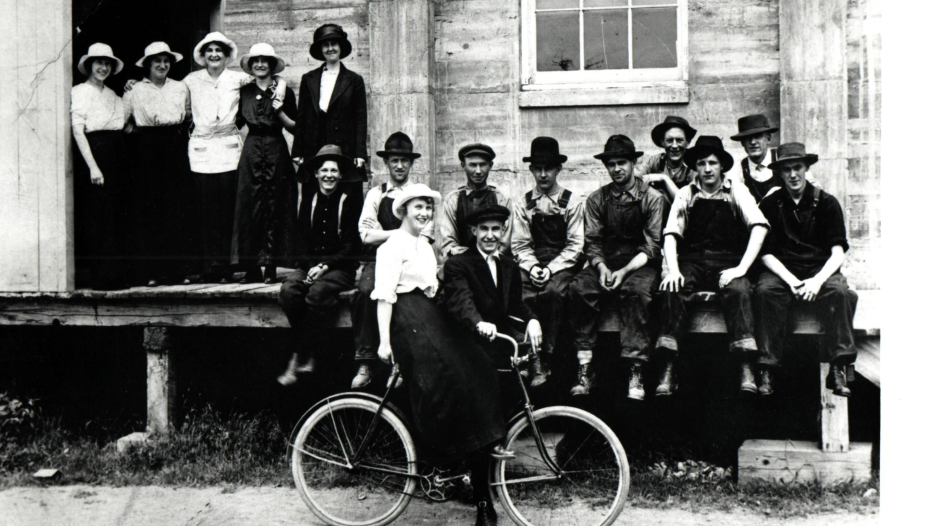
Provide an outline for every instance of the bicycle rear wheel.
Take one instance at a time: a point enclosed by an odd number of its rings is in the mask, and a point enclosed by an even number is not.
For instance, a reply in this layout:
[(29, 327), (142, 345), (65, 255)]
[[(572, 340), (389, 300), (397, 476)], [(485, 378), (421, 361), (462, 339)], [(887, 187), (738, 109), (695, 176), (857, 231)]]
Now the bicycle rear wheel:
[(557, 406), (536, 410), (533, 415), (548, 455), (563, 472), (560, 476), (550, 467), (538, 449), (530, 422), (526, 416), (517, 421), (508, 432), (505, 446), (516, 453), (517, 459), (495, 461), (492, 472), (492, 486), (509, 517), (522, 526), (569, 525), (606, 526), (613, 523), (622, 511), (630, 483), (630, 474), (626, 455), (620, 441), (606, 424), (592, 414), (573, 407)]
[(330, 525), (339, 526), (381, 526), (390, 523), (404, 511), (415, 490), (417, 479), (416, 453), (413, 439), (401, 419), (388, 408), (383, 408), (372, 430), (372, 435), (364, 452), (351, 469), (347, 459), (357, 452), (375, 417), (378, 406), (375, 402), (359, 398), (343, 398), (326, 403), (312, 413), (302, 425), (292, 446), (292, 468), (294, 480), (303, 500), (315, 515)]

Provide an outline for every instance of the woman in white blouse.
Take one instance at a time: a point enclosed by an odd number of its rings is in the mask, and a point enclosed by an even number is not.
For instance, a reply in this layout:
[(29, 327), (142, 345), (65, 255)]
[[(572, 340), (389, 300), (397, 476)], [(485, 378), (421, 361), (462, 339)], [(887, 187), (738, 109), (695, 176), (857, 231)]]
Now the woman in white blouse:
[(413, 421), (419, 436), (419, 456), (436, 466), (465, 459), (473, 472), (474, 490), (480, 514), (492, 513), (488, 475), (490, 454), (506, 457), (511, 454), (498, 445), (505, 432), (496, 367), (484, 350), (471, 338), (462, 338), (434, 300), (438, 287), (436, 257), (429, 237), (433, 229), (433, 215), (441, 200), (440, 194), (423, 184), (412, 184), (397, 196), (393, 204), (393, 214), (402, 220), (402, 224), (377, 251), (374, 291), (370, 297), (378, 302), (377, 313), (380, 336), (379, 357), (385, 361), (395, 360), (399, 366), (410, 396)]
[(123, 62), (114, 55), (109, 45), (95, 42), (78, 62), (78, 71), (88, 76), (86, 81), (73, 87), (71, 111), (74, 143), (80, 155), (75, 155), (74, 172), (75, 241), (76, 276), (77, 286), (98, 289), (113, 289), (125, 286), (124, 268), (126, 249), (126, 235), (125, 230), (127, 211), (124, 195), (125, 181), (124, 143), (123, 138), (124, 116), (121, 98), (103, 83), (106, 79), (122, 70)]
[(165, 42), (153, 42), (147, 46), (142, 57), (135, 64), (144, 71), (145, 78), (124, 94), (123, 103), (129, 134), (127, 142), (132, 154), (131, 200), (133, 204), (132, 233), (133, 231), (136, 280), (149, 286), (182, 281), (187, 262), (193, 249), (190, 199), (191, 185), (187, 151), (187, 124), (190, 119), (190, 100), (188, 88), (181, 82), (167, 77), (174, 64), (183, 59), (180, 53), (173, 52)]

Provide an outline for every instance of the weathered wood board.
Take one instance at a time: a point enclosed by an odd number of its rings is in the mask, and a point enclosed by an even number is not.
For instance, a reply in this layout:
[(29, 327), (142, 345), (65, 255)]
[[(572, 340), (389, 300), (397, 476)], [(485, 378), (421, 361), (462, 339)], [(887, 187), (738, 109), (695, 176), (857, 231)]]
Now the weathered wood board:
[(832, 484), (852, 481), (859, 482), (869, 481), (871, 474), (871, 457), (872, 445), (868, 443), (852, 443), (849, 452), (823, 452), (817, 442), (782, 440), (748, 440), (743, 443), (738, 452), (738, 484), (745, 484), (757, 480), (761, 481), (786, 483), (811, 483)]

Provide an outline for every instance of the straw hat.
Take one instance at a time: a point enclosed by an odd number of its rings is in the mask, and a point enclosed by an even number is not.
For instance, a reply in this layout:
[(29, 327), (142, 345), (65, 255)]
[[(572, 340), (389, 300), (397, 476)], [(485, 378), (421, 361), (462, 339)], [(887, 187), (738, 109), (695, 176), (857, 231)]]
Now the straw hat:
[(193, 56), (195, 61), (198, 65), (205, 66), (207, 65), (205, 58), (202, 53), (202, 49), (211, 43), (218, 42), (226, 45), (231, 49), (230, 56), (227, 57), (225, 64), (227, 66), (235, 61), (238, 55), (238, 49), (235, 43), (220, 32), (211, 32), (204, 37), (194, 48)]
[(142, 68), (146, 59), (152, 56), (163, 54), (167, 54), (173, 57), (175, 63), (183, 59), (183, 55), (179, 53), (171, 51), (171, 50), (168, 44), (164, 42), (154, 42), (146, 46), (143, 57), (138, 60), (135, 64), (138, 67)]
[(396, 218), (402, 219), (403, 215), (403, 211), (408, 201), (417, 198), (428, 198), (432, 200), (435, 208), (438, 207), (442, 198), (439, 192), (433, 190), (427, 185), (420, 183), (416, 183), (408, 186), (395, 198), (392, 204), (392, 211)]
[(85, 66), (86, 61), (90, 59), (92, 63), (94, 58), (106, 58), (114, 61), (115, 65), (114, 71), (110, 74), (117, 75), (123, 68), (124, 64), (121, 60), (114, 56), (112, 49), (109, 45), (102, 43), (95, 43), (90, 46), (87, 53), (80, 58), (77, 67), (80, 73), (88, 76), (88, 72)]
[(257, 43), (252, 46), (247, 54), (240, 58), (240, 66), (244, 72), (250, 72), (249, 67), (249, 60), (255, 57), (262, 56), (275, 60), (275, 65), (272, 69), (271, 74), (277, 74), (283, 71), (285, 67), (285, 60), (281, 57), (275, 54), (275, 50), (270, 44), (264, 43)]

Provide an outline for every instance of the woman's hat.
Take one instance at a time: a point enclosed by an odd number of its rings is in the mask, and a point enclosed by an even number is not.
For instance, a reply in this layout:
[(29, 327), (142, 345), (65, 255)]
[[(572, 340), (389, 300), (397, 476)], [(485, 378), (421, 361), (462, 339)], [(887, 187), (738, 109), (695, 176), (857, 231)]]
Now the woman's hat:
[(655, 145), (662, 148), (664, 136), (667, 131), (672, 128), (679, 128), (683, 130), (686, 137), (687, 144), (690, 143), (697, 133), (697, 130), (691, 127), (686, 119), (676, 116), (667, 116), (663, 122), (652, 129), (651, 133), (651, 137)]
[(756, 114), (739, 118), (738, 123), (739, 133), (730, 137), (732, 140), (741, 141), (743, 138), (763, 133), (770, 133), (778, 131), (780, 128), (770, 126), (768, 119), (764, 115)]
[(142, 68), (146, 59), (152, 56), (163, 54), (167, 54), (173, 57), (175, 63), (183, 59), (183, 55), (179, 53), (171, 51), (171, 50), (168, 44), (164, 42), (154, 42), (146, 46), (143, 57), (138, 60), (135, 64), (138, 67)]
[(807, 167), (818, 162), (818, 155), (806, 153), (805, 147), (804, 143), (793, 142), (780, 145), (776, 150), (775, 161), (766, 166), (772, 170), (776, 169), (783, 164), (794, 161), (801, 160), (805, 162)]
[(225, 62), (225, 66), (235, 62), (238, 55), (238, 49), (235, 43), (219, 32), (211, 32), (204, 37), (194, 48), (193, 56), (195, 61), (198, 65), (204, 66), (208, 65), (202, 53), (202, 49), (211, 43), (218, 42), (223, 44), (229, 47), (231, 51)]
[(708, 156), (710, 154), (715, 154), (722, 166), (722, 173), (728, 172), (734, 166), (734, 159), (724, 148), (721, 139), (715, 136), (699, 136), (694, 147), (687, 149), (683, 157), (683, 161), (691, 170), (696, 170), (696, 163), (698, 159)]
[(417, 198), (428, 198), (432, 200), (435, 209), (438, 207), (442, 198), (440, 193), (433, 190), (425, 184), (420, 183), (416, 183), (410, 185), (403, 189), (401, 193), (395, 198), (392, 204), (392, 211), (396, 218), (401, 219), (403, 216), (403, 211), (408, 201)]
[(413, 143), (409, 137), (404, 133), (399, 131), (390, 135), (385, 143), (384, 150), (375, 152), (380, 157), (386, 159), (391, 156), (404, 156), (413, 160), (421, 157), (421, 154), (413, 152)]
[(523, 158), (523, 162), (534, 164), (540, 164), (544, 165), (564, 163), (568, 158), (564, 155), (560, 154), (558, 141), (551, 137), (541, 136), (532, 140), (530, 151), (530, 156)]
[(498, 220), (505, 222), (510, 215), (510, 211), (507, 207), (497, 204), (493, 204), (476, 209), (466, 215), (465, 219), (467, 224), (473, 226), (477, 225), (483, 221), (491, 219)]
[(85, 67), (85, 62), (90, 59), (92, 63), (94, 58), (106, 58), (114, 61), (115, 67), (112, 75), (118, 74), (123, 68), (123, 63), (121, 60), (114, 56), (112, 49), (109, 45), (102, 43), (95, 43), (90, 46), (87, 53), (80, 58), (77, 67), (80, 73), (88, 76), (88, 72)]
[(274, 48), (270, 44), (264, 43), (257, 43), (252, 46), (247, 54), (240, 58), (240, 66), (244, 72), (250, 73), (249, 64), (249, 60), (255, 57), (262, 56), (275, 60), (275, 65), (272, 69), (271, 74), (277, 74), (283, 71), (285, 67), (285, 60), (281, 57), (275, 54)]
[(348, 39), (348, 35), (340, 25), (329, 23), (321, 26), (315, 30), (312, 43), (309, 50), (311, 56), (316, 59), (321, 61), (325, 61), (321, 48), (323, 42), (330, 40), (337, 40), (340, 45), (340, 58), (343, 59), (351, 53), (352, 49), (352, 45)]
[(636, 151), (635, 145), (631, 139), (624, 135), (617, 134), (609, 137), (604, 147), (604, 152), (594, 155), (595, 159), (603, 160), (612, 157), (622, 157), (631, 160), (633, 163), (638, 158), (642, 156), (644, 152)]
[(336, 145), (330, 144), (322, 147), (314, 157), (307, 162), (308, 168), (312, 174), (316, 172), (324, 162), (330, 160), (335, 161), (338, 165), (342, 178), (346, 178), (350, 173), (353, 168), (352, 161), (350, 158), (343, 155), (340, 147)]

